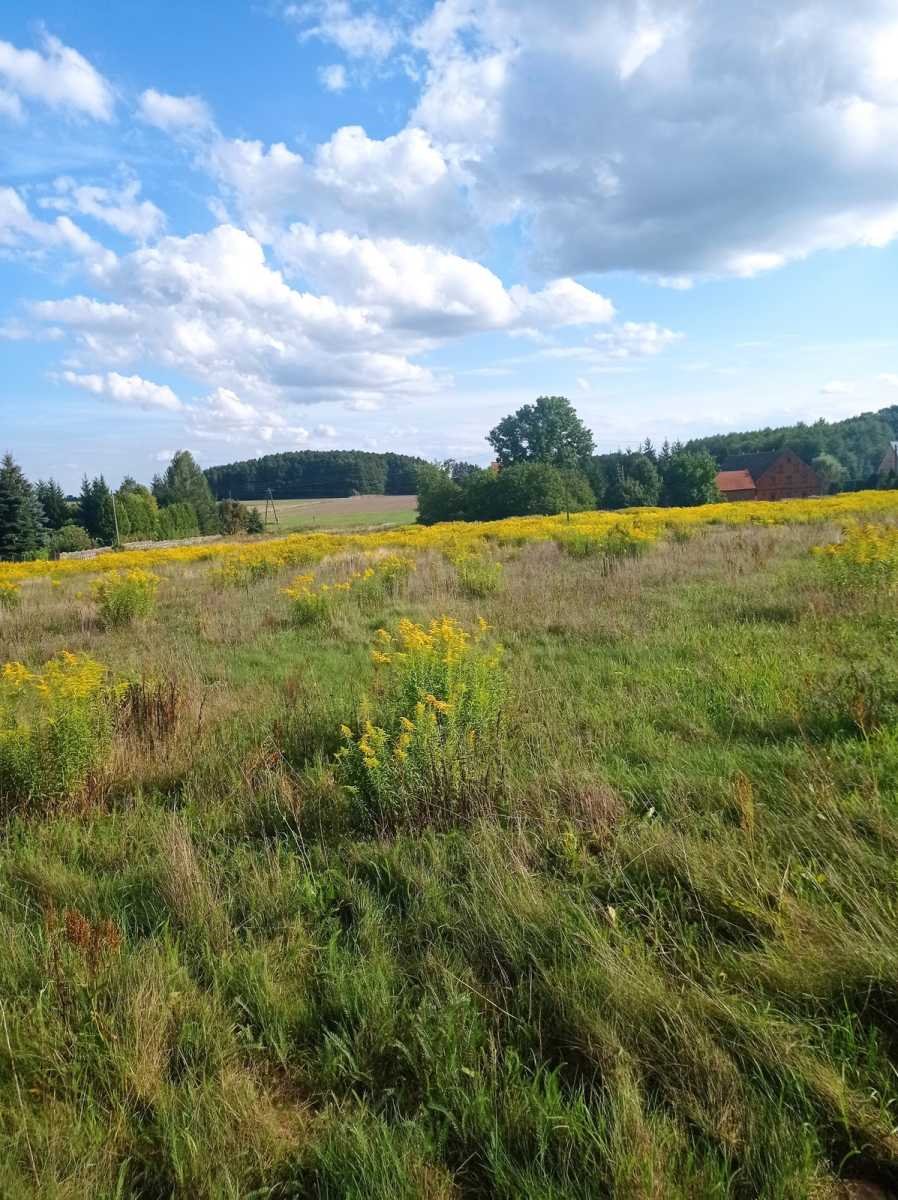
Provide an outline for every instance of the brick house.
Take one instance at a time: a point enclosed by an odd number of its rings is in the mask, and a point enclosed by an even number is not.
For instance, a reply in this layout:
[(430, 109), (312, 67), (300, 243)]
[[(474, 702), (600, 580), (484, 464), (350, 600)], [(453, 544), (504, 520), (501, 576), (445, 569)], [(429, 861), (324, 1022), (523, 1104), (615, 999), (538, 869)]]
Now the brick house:
[(790, 449), (732, 456), (724, 460), (716, 478), (717, 485), (724, 500), (777, 500), (789, 498), (804, 498), (822, 493), (823, 487), (815, 471)]

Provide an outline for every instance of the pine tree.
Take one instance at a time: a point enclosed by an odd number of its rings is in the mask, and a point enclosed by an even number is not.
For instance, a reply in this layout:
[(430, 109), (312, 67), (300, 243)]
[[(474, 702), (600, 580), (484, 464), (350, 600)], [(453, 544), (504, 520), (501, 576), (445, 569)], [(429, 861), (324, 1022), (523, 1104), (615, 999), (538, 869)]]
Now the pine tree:
[(207, 479), (189, 451), (178, 450), (175, 454), (164, 475), (153, 480), (153, 491), (160, 505), (187, 504), (192, 506), (196, 514), (200, 534), (210, 534), (219, 532), (219, 520), (217, 507)]
[(56, 530), (71, 522), (72, 517), (71, 508), (60, 485), (52, 479), (38, 481), (35, 490), (36, 495), (41, 504), (49, 529)]
[(46, 543), (46, 532), (43, 511), (31, 485), (11, 456), (7, 454), (0, 464), (0, 559), (15, 560), (41, 548)]
[(90, 480), (84, 476), (79, 501), (80, 521), (92, 537), (107, 544), (114, 541), (115, 534), (111, 503), (111, 494), (103, 475)]

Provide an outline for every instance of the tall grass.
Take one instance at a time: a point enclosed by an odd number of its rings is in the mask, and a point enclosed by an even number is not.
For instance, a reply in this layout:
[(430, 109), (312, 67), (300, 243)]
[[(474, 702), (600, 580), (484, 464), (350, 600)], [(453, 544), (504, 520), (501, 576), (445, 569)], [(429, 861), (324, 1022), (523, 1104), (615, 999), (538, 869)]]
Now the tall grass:
[[(895, 862), (898, 851), (898, 683), (889, 588), (843, 587), (808, 551), (840, 540), (839, 530), (799, 525), (716, 528), (677, 544), (666, 538), (608, 570), (547, 538), (502, 552), (503, 588), (472, 597), (436, 553), (370, 604), (349, 594), (336, 620), (293, 627), (283, 619), (291, 561), (247, 588), (221, 588), (212, 562), (173, 565), (153, 622), (134, 622), (127, 637), (96, 622), (91, 604), (39, 577), (22, 580), (23, 605), (1, 622), (10, 658), (1, 729), (46, 748), (78, 705), (48, 703), (41, 687), (61, 648), (109, 667), (88, 691), (99, 700), (112, 678), (142, 679), (115, 693), (78, 768), (46, 789), (6, 783), (0, 877), (0, 1195), (14, 1197), (351, 1197), (814, 1200), (889, 1196), (898, 1187)], [(316, 567), (315, 589), (377, 564), (357, 551)], [(35, 751), (29, 760), (38, 774), (64, 759)], [(105, 787), (89, 786), (101, 763)]]

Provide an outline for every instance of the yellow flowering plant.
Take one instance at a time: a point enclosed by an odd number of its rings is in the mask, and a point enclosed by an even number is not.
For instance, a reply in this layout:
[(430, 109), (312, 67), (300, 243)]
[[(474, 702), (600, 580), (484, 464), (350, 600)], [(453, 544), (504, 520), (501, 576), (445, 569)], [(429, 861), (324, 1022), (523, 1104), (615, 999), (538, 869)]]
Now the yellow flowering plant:
[(832, 581), (841, 587), (892, 588), (898, 580), (898, 526), (885, 524), (851, 523), (844, 526), (840, 540), (831, 544), (814, 548), (813, 553), (823, 564)]
[(13, 582), (5, 581), (0, 581), (0, 609), (4, 609), (10, 611), (19, 607), (21, 600), (21, 594), (19, 586)]
[(133, 568), (126, 571), (111, 572), (93, 583), (92, 589), (101, 620), (106, 627), (116, 628), (129, 624), (136, 618), (149, 616), (155, 610), (156, 594), (161, 579), (156, 574), (139, 568)]
[(7, 662), (0, 671), (0, 801), (4, 807), (21, 802), (45, 802), (71, 796), (81, 788), (92, 770), (99, 765), (112, 733), (112, 690), (108, 685), (105, 667), (88, 656), (63, 652), (35, 672), (18, 662)]
[(499, 730), (502, 696), (501, 647), (489, 641), (486, 622), (470, 632), (449, 616), (423, 626), (403, 618), (394, 634), (380, 629), (372, 655), (377, 672), (377, 720), (365, 717), (357, 730), (342, 725), (343, 745), (337, 756), (337, 776), (354, 797), (365, 820), (378, 831), (390, 831), (405, 821), (445, 825), (471, 816), (487, 795), (499, 748)]

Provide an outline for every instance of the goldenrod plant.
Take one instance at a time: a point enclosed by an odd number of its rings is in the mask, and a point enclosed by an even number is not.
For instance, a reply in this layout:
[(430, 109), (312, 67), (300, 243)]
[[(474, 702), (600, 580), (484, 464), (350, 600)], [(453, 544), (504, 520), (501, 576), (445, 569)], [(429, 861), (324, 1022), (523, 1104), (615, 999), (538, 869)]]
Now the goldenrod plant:
[(92, 589), (102, 623), (112, 629), (127, 625), (139, 618), (149, 617), (155, 609), (156, 595), (160, 580), (158, 575), (138, 567), (133, 567), (126, 570), (113, 571), (94, 581)]

